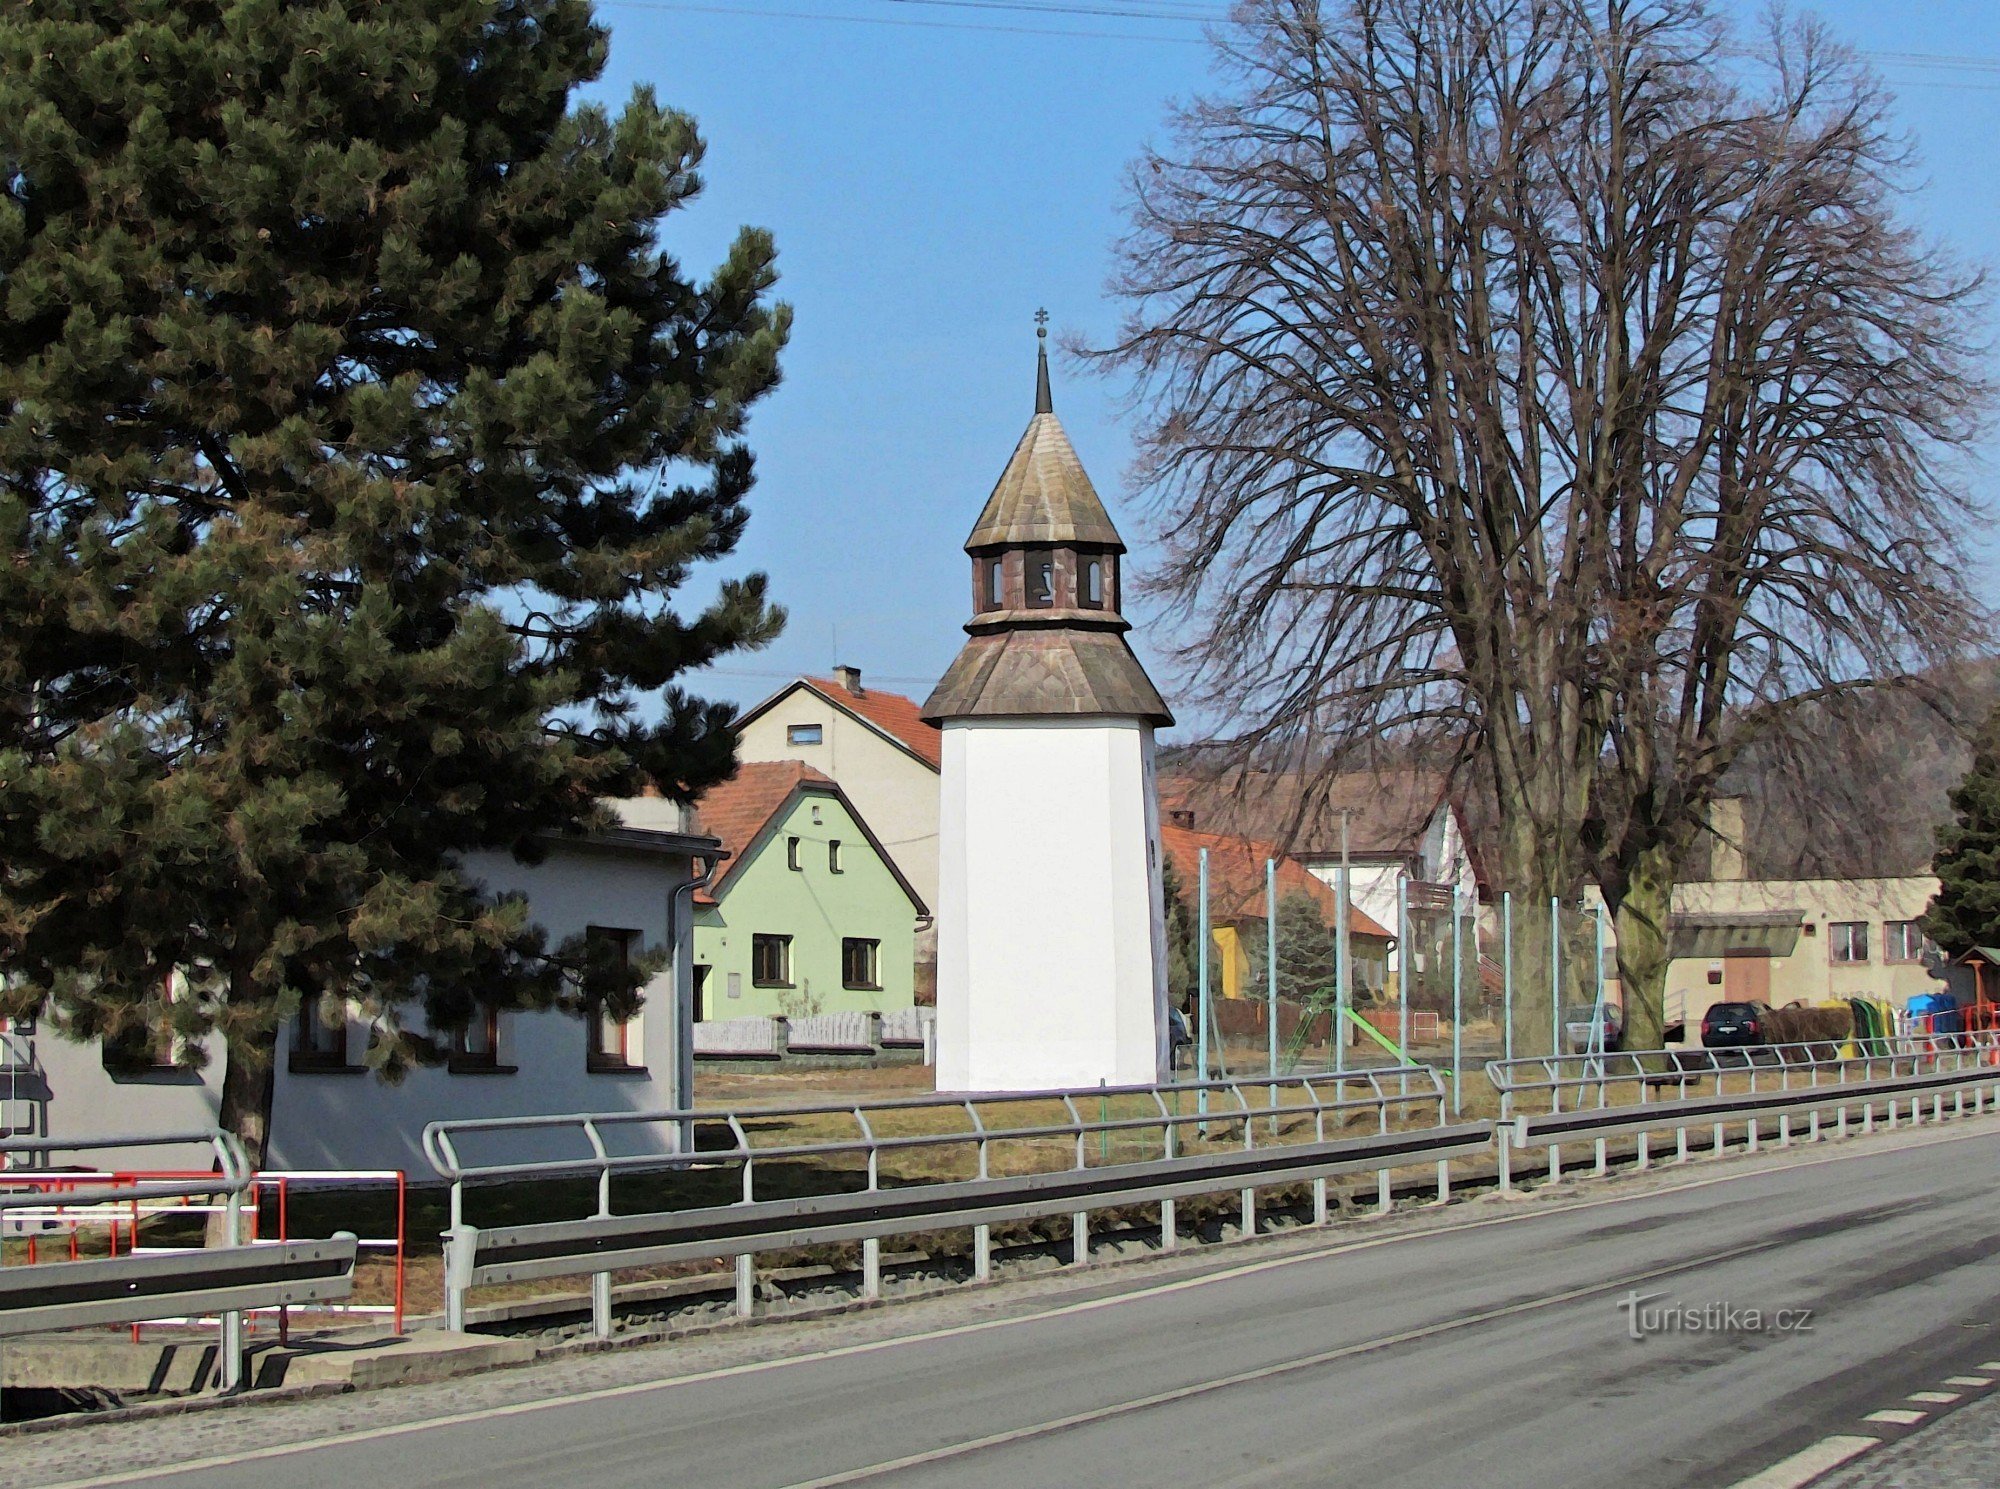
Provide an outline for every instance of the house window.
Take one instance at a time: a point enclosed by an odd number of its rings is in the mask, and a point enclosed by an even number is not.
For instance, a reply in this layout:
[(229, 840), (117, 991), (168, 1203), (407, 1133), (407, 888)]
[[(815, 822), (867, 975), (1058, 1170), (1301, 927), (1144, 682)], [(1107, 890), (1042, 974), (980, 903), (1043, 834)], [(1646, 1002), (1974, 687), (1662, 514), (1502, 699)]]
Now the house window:
[(1004, 560), (997, 557), (980, 560), (980, 577), (981, 608), (985, 611), (1000, 610), (1004, 604)]
[(1938, 949), (1923, 933), (1921, 922), (1913, 920), (1885, 922), (1885, 961), (1891, 963), (1918, 963), (1936, 955)]
[(1055, 556), (1052, 549), (1037, 548), (1028, 550), (1025, 555), (1025, 575), (1026, 602), (1029, 608), (1052, 608), (1055, 604)]
[(1835, 964), (1861, 964), (1869, 961), (1869, 926), (1867, 922), (1831, 922), (1828, 927), (1830, 961)]
[(1090, 556), (1080, 559), (1078, 581), (1078, 603), (1081, 608), (1105, 609), (1105, 560), (1099, 556)]
[(101, 1056), (104, 1069), (115, 1073), (136, 1074), (179, 1069), (179, 1042), (173, 1030), (169, 1008), (176, 999), (176, 976), (170, 971), (163, 979), (159, 1006), (145, 1010), (145, 1022), (104, 1038), (101, 1043)]
[(819, 724), (795, 724), (788, 726), (788, 743), (793, 746), (817, 746), (823, 743), (823, 726)]
[(840, 840), (830, 840), (828, 846), (828, 866), (831, 873), (839, 874), (843, 872), (842, 853), (842, 844)]
[(301, 1007), (295, 1019), (290, 1068), (298, 1072), (348, 1070), (347, 1049), (347, 1031), (344, 1017), (340, 1024), (329, 1026), (322, 1016), (317, 1000), (307, 999)]
[[(587, 1069), (591, 1071), (623, 1071), (639, 1067), (635, 1019), (615, 1019), (598, 999), (588, 1017)], [(630, 929), (589, 926), (586, 931), (587, 954), (593, 967), (609, 973), (629, 973), (640, 932)]]
[(752, 980), (754, 985), (762, 987), (788, 987), (792, 985), (791, 953), (791, 937), (786, 935), (754, 934), (752, 949)]
[(801, 839), (795, 836), (787, 837), (787, 860), (789, 869), (795, 871), (802, 871), (801, 848)]
[(842, 940), (842, 986), (848, 989), (879, 990), (879, 940), (849, 937)]
[(500, 1064), (500, 1025), (498, 1009), (488, 1006), (483, 1006), (474, 1010), (466, 1025), (452, 1032), (447, 1067), (453, 1073), (503, 1073), (508, 1069)]

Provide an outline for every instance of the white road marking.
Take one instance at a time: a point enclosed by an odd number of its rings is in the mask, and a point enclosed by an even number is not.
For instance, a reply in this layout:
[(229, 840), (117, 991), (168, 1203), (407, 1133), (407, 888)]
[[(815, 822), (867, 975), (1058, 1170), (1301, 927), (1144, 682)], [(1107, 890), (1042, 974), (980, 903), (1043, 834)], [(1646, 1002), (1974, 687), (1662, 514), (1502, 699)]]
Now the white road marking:
[(1827, 1438), (1734, 1485), (1731, 1489), (1800, 1489), (1814, 1479), (1879, 1444), (1880, 1438), (1855, 1435), (1836, 1435)]
[(1926, 1419), (1929, 1413), (1916, 1410), (1888, 1409), (1868, 1414), (1863, 1420), (1870, 1422), (1907, 1426), (1916, 1424)]
[[(1849, 1149), (1820, 1157), (1712, 1175), (1641, 1192), (1463, 1221), (1420, 1231), (1371, 1238), (1250, 1263), (1206, 1274), (1008, 1318), (987, 1320), (679, 1376), (606, 1387), (235, 1452), (47, 1485), (43, 1489), (102, 1489), (159, 1478), (211, 1471), (313, 1451), (615, 1399), (879, 1352), (903, 1346), (960, 1337), (1107, 1309), (1301, 1264), (1407, 1242), (1675, 1195), (1751, 1178), (1815, 1168), (1890, 1151), (1991, 1138), (1992, 1132), (1956, 1130), (1889, 1148)], [(1649, 1274), (1662, 1276), (1740, 1254), (1733, 1252)], [(1605, 1285), (1618, 1288), (1645, 1280), (1645, 1276)], [(1562, 1301), (1560, 1295), (1525, 1306)], [(2000, 1373), (2000, 1364), (1979, 1366)], [(1475, 1320), (1452, 1320), (1453, 1328)]]
[(1953, 1403), (1962, 1399), (1962, 1393), (1956, 1392), (1928, 1391), (1919, 1391), (1908, 1394), (1905, 1399), (1914, 1402), (1940, 1405)]
[(1943, 1383), (1948, 1386), (1971, 1388), (1983, 1388), (1992, 1385), (1994, 1380), (1990, 1377), (1966, 1375), (1949, 1377)]

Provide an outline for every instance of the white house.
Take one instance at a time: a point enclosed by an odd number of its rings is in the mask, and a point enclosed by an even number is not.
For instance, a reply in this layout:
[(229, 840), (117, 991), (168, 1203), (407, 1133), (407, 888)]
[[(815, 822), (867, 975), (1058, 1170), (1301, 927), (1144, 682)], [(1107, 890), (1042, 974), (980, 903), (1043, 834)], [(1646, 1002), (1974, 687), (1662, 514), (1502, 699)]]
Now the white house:
[[(418, 1069), (397, 1085), (382, 1081), (362, 1064), (368, 1030), (354, 1022), (341, 1032), (321, 1027), (316, 1016), (295, 1020), (280, 1038), (266, 1167), (275, 1170), (404, 1170), (415, 1181), (435, 1178), (420, 1148), (424, 1126), (435, 1120), (674, 1108), (691, 1095), (691, 1044), (682, 1021), (691, 1005), (692, 893), (719, 856), (715, 839), (627, 826), (586, 838), (556, 840), (541, 864), (523, 864), (504, 852), (471, 855), (467, 870), (493, 892), (522, 894), (553, 945), (579, 932), (613, 936), (634, 947), (667, 947), (672, 961), (648, 987), (641, 1011), (627, 1025), (595, 1023), (559, 1013), (497, 1013), (450, 1041), (457, 1048), (446, 1066)], [(58, 1036), (45, 1025), (11, 1030), (0, 1078), (0, 1125), (26, 1136), (79, 1139), (197, 1129), (214, 1124), (218, 1112), (223, 1063), (203, 1049), (161, 1048), (136, 1061)], [(584, 1156), (585, 1150), (515, 1137), (461, 1145), (464, 1158)], [(207, 1158), (158, 1148), (89, 1153), (88, 1163), (160, 1169)], [(633, 1143), (655, 1140), (633, 1128)]]

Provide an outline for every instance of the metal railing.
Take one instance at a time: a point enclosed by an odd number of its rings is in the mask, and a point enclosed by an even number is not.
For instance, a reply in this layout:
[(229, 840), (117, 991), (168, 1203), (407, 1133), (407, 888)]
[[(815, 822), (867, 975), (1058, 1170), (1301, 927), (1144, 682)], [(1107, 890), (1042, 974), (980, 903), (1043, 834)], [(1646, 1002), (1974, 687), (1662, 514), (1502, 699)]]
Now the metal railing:
[(1553, 1112), (1564, 1110), (1564, 1093), (1571, 1095), (1568, 1110), (1587, 1103), (1592, 1092), (1599, 1108), (1610, 1105), (1613, 1088), (1632, 1088), (1643, 1101), (1649, 1092), (1672, 1087), (1684, 1098), (1695, 1086), (1710, 1085), (1718, 1095), (1737, 1080), (1752, 1094), (1762, 1089), (1791, 1090), (1798, 1084), (1816, 1085), (1827, 1079), (1862, 1080), (1892, 1079), (1939, 1069), (1959, 1069), (2000, 1059), (2000, 1032), (1901, 1035), (1891, 1039), (1828, 1041), (1733, 1047), (1569, 1054), (1488, 1061), (1483, 1068), (1500, 1097), (1503, 1121), (1513, 1116), (1517, 1096), (1547, 1092)]
[[(208, 1130), (87, 1138), (0, 1140), (0, 1156), (35, 1159), (114, 1149), (206, 1146), (213, 1156), (216, 1172), (140, 1178), (132, 1183), (86, 1174), (69, 1183), (58, 1169), (0, 1169), (0, 1232), (9, 1216), (57, 1216), (67, 1208), (221, 1199), (223, 1246), (214, 1249), (130, 1251), (121, 1256), (48, 1263), (0, 1270), (0, 1338), (44, 1331), (209, 1314), (221, 1315), (220, 1380), (226, 1390), (243, 1384), (244, 1315), (249, 1310), (345, 1297), (351, 1288), (356, 1239), (345, 1232), (325, 1241), (247, 1245), (244, 1202), (254, 1178), (240, 1143), (227, 1132)], [(52, 1194), (51, 1180), (64, 1185)]]
[[(1850, 1109), (1859, 1107), (1863, 1132), (1874, 1131), (1876, 1107), (1882, 1106), (1892, 1129), (1906, 1100), (1911, 1123), (1920, 1122), (1924, 1102), (1941, 1121), (1947, 1095), (1960, 1116), (1970, 1094), (1975, 1114), (1985, 1111), (1988, 1088), (2000, 1088), (2000, 1033), (1980, 1032), (1729, 1048), (1616, 1052), (1487, 1062), (1487, 1074), (1500, 1095), (1499, 1177), (1502, 1190), (1511, 1187), (1511, 1150), (1546, 1146), (1551, 1181), (1561, 1177), (1561, 1143), (1581, 1139), (1595, 1143), (1595, 1172), (1607, 1172), (1609, 1137), (1636, 1136), (1638, 1167), (1648, 1165), (1650, 1133), (1671, 1129), (1676, 1134), (1676, 1161), (1690, 1157), (1689, 1128), (1712, 1127), (1714, 1152), (1724, 1151), (1727, 1125), (1742, 1122), (1749, 1151), (1759, 1147), (1761, 1122), (1775, 1121), (1780, 1146), (1791, 1143), (1793, 1118), (1805, 1118), (1809, 1141), (1821, 1137), (1821, 1116), (1834, 1113), (1837, 1135), (1847, 1135)], [(1519, 1098), (1545, 1094), (1549, 1104), (1546, 1114), (1518, 1111)]]
[[(880, 1240), (884, 1235), (970, 1226), (976, 1279), (991, 1277), (993, 1223), (1065, 1214), (1072, 1219), (1072, 1261), (1088, 1259), (1089, 1211), (1130, 1203), (1159, 1203), (1163, 1248), (1174, 1245), (1177, 1198), (1237, 1188), (1245, 1234), (1254, 1228), (1256, 1188), (1310, 1179), (1316, 1223), (1326, 1219), (1329, 1175), (1376, 1169), (1379, 1204), (1388, 1208), (1390, 1169), (1435, 1161), (1440, 1201), (1449, 1197), (1449, 1161), (1489, 1147), (1490, 1123), (1446, 1127), (1448, 1088), (1435, 1068), (1412, 1066), (1123, 1087), (738, 1109), (571, 1115), (436, 1123), (425, 1130), (425, 1154), (452, 1186), (446, 1273), (448, 1326), (463, 1328), (466, 1292), (474, 1285), (556, 1275), (591, 1275), (593, 1327), (609, 1336), (611, 1272), (620, 1268), (702, 1258), (736, 1257), (737, 1311), (754, 1311), (756, 1253), (830, 1241), (861, 1240), (863, 1295), (880, 1296)], [(587, 1220), (485, 1231), (466, 1224), (467, 1185), (594, 1175), (598, 1212)], [(740, 1169), (740, 1198), (731, 1206), (619, 1216), (612, 1208), (612, 1179), (619, 1174), (733, 1166)], [(759, 1165), (860, 1157), (866, 1187), (859, 1192), (780, 1200), (758, 1197)], [(569, 1136), (581, 1150), (575, 1157), (473, 1164), (461, 1157), (460, 1143), (479, 1134)], [(884, 1187), (884, 1159), (962, 1148), (965, 1177)], [(1065, 1166), (1006, 1178), (993, 1174), (996, 1150), (1023, 1144), (1062, 1152)], [(644, 1128), (656, 1139), (650, 1152), (613, 1152), (614, 1135)], [(1411, 1133), (1392, 1132), (1392, 1117), (1417, 1111), (1424, 1122)], [(1364, 1141), (1336, 1136), (1358, 1118), (1374, 1130)], [(852, 1126), (829, 1136), (809, 1130), (831, 1117)], [(995, 1109), (1035, 1107), (1009, 1126)], [(1218, 1150), (1217, 1128), (1228, 1134), (1229, 1150)], [(933, 1130), (948, 1115), (963, 1126)], [(666, 1152), (691, 1132), (693, 1146)]]

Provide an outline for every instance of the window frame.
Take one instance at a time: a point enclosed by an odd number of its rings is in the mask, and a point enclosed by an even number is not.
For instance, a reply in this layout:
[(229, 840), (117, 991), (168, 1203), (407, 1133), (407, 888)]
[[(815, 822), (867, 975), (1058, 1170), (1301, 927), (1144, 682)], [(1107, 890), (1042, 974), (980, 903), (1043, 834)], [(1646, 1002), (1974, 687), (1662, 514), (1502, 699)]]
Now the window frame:
[[(624, 1020), (613, 1021), (608, 1018), (600, 1000), (593, 999), (587, 1014), (586, 1035), (586, 1073), (644, 1073), (643, 1058), (634, 1060), (633, 1039), (639, 1014)], [(635, 928), (593, 925), (585, 927), (586, 941), (610, 941), (623, 965), (630, 968), (635, 948), (641, 943), (642, 933)]]
[(841, 874), (845, 872), (843, 864), (843, 841), (838, 839), (828, 839), (828, 869), (830, 874)]
[(979, 613), (986, 614), (1006, 609), (1004, 556), (988, 556), (979, 560)]
[(788, 835), (786, 841), (786, 854), (788, 870), (795, 872), (803, 872), (802, 853), (802, 838), (795, 835)]
[[(502, 1046), (500, 1012), (495, 1005), (481, 1004), (464, 1026), (451, 1031), (446, 1066), (448, 1073), (473, 1075), (513, 1074), (517, 1067), (501, 1063)], [(471, 1036), (475, 1026), (482, 1031), (485, 1049), (474, 1048)]]
[(169, 1009), (178, 1000), (177, 971), (170, 968), (161, 979), (161, 1001), (157, 1016), (149, 1020), (146, 1029), (100, 1038), (100, 1061), (105, 1072), (114, 1078), (139, 1078), (183, 1073), (193, 1069), (179, 1036), (174, 1032)]
[[(1094, 610), (1109, 610), (1108, 556), (1102, 553), (1079, 552), (1076, 562), (1076, 603), (1078, 608)], [(1095, 580), (1096, 595), (1092, 594), (1092, 580)]]
[(302, 1074), (331, 1074), (355, 1072), (365, 1068), (352, 1062), (348, 1054), (348, 1030), (345, 1016), (339, 1027), (328, 1027), (320, 1017), (316, 999), (303, 1000), (292, 1022), (292, 1035), (288, 1058), (290, 1072)]
[[(1935, 945), (1923, 931), (1921, 918), (1920, 919), (1886, 920), (1883, 924), (1883, 960), (1885, 965), (1921, 965), (1925, 963), (1927, 953), (1933, 951)], [(1900, 926), (1914, 929), (1916, 943), (1914, 952), (1907, 954), (1899, 954), (1892, 945), (1890, 939), (1892, 931)]]
[(787, 739), (788, 747), (821, 747), (824, 742), (824, 725), (820, 723), (805, 723), (787, 725)]
[[(789, 989), (795, 986), (795, 971), (792, 960), (792, 936), (788, 934), (768, 933), (753, 933), (751, 952), (751, 980), (753, 987)], [(775, 946), (781, 961), (782, 980), (769, 980), (762, 977), (764, 954), (766, 946)]]
[[(1871, 921), (1828, 921), (1828, 956), (1830, 965), (1845, 966), (1870, 965)], [(1853, 951), (1858, 946), (1859, 956), (1844, 954)]]
[[(1058, 609), (1059, 569), (1055, 547), (1041, 546), (1025, 549), (1023, 555), (1023, 604), (1026, 609)], [(1047, 599), (1036, 599), (1035, 575), (1045, 564), (1048, 572)]]
[[(867, 937), (842, 937), (841, 964), (842, 988), (848, 990), (881, 991), (880, 939)], [(857, 948), (865, 948), (866, 970), (870, 979), (865, 981), (852, 980), (850, 973), (852, 956)]]

